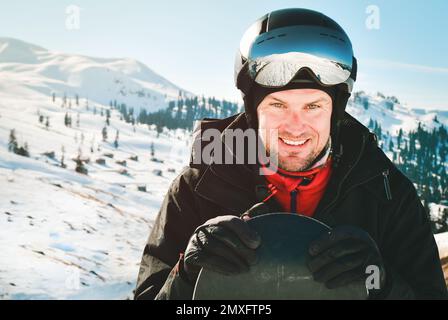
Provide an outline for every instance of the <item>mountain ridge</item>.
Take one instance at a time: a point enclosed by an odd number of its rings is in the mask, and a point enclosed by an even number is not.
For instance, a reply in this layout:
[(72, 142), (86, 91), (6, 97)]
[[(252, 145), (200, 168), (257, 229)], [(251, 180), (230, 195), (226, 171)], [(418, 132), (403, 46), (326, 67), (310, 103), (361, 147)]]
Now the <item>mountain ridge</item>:
[(4, 79), (15, 85), (26, 84), (30, 88), (46, 95), (56, 94), (60, 96), (79, 96), (107, 106), (111, 100), (119, 100), (129, 105), (133, 105), (136, 110), (144, 108), (148, 111), (155, 111), (165, 108), (170, 100), (175, 99), (181, 91), (186, 96), (192, 95), (157, 73), (141, 62), (131, 58), (100, 58), (83, 55), (63, 53), (46, 49), (40, 46), (17, 39), (4, 37), (0, 37), (0, 79)]

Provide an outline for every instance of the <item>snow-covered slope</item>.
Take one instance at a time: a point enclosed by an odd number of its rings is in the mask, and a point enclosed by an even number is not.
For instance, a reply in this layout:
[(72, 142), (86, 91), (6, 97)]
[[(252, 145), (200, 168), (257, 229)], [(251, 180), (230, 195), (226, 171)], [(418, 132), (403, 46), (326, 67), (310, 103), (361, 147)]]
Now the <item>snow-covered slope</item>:
[(169, 100), (176, 99), (181, 89), (153, 71), (143, 64), (133, 59), (96, 58), (50, 51), (41, 47), (12, 38), (0, 38), (0, 91), (11, 91), (18, 87), (30, 89), (49, 96), (54, 92), (59, 97), (65, 96), (72, 98), (77, 95), (82, 98), (87, 98), (91, 101), (107, 105), (110, 101), (115, 100), (134, 108), (137, 112), (141, 108), (145, 108), (149, 111), (154, 111), (166, 107)]
[[(438, 110), (432, 110), (414, 109), (405, 104), (401, 104), (395, 97), (386, 97), (380, 93), (372, 94), (365, 93), (361, 91), (353, 94), (347, 105), (347, 111), (366, 126), (368, 126), (370, 119), (377, 122), (381, 125), (383, 133), (396, 137), (400, 128), (405, 132), (417, 129), (418, 121), (422, 123), (423, 128), (429, 130), (442, 124), (448, 125), (448, 111)], [(437, 115), (438, 123), (433, 121)]]
[[(114, 299), (124, 299), (132, 295), (143, 248), (153, 222), (169, 184), (187, 162), (189, 135), (179, 130), (162, 133), (158, 138), (155, 129), (144, 125), (133, 126), (120, 120), (117, 110), (112, 110), (107, 142), (102, 141), (101, 131), (105, 124), (105, 116), (100, 116), (100, 110), (109, 107), (91, 102), (87, 111), (83, 98), (79, 106), (73, 105), (71, 109), (60, 107), (60, 97), (53, 103), (51, 97), (26, 87), (17, 85), (0, 91), (0, 231), (0, 299), (89, 299), (93, 298)], [(29, 145), (30, 158), (22, 157), (8, 151), (8, 139), (11, 129), (15, 129), (18, 142), (22, 146), (25, 142)], [(87, 176), (75, 172), (75, 159), (80, 152), (83, 159), (89, 159)], [(72, 128), (64, 126), (64, 116), (67, 111), (72, 117)], [(39, 121), (38, 113), (49, 119), (49, 128)], [(119, 147), (115, 149), (113, 142), (119, 129)], [(64, 151), (66, 169), (59, 166)], [(44, 156), (44, 152), (55, 152), (54, 159)], [(105, 165), (95, 163), (97, 159), (105, 159)], [(150, 152), (154, 144), (154, 160)], [(106, 157), (107, 152), (113, 154), (113, 158)], [(125, 160), (126, 166), (116, 163)], [(79, 113), (79, 128), (76, 120)]]
[(439, 249), (439, 254), (441, 261), (446, 283), (448, 287), (448, 232), (444, 232), (446, 233), (440, 233), (435, 235), (435, 239), (438, 247)]

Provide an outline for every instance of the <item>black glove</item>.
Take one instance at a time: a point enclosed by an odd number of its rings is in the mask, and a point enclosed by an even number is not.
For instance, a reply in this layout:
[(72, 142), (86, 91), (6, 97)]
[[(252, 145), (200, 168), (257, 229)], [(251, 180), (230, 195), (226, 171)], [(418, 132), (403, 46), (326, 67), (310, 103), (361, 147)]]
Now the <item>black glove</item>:
[(190, 239), (185, 252), (183, 260), (183, 271), (191, 282), (195, 282), (201, 268), (205, 268), (228, 275), (235, 274), (248, 271), (250, 266), (257, 261), (255, 249), (260, 245), (261, 240), (259, 236), (255, 231), (251, 230), (245, 221), (235, 216), (227, 215), (217, 217), (209, 220), (205, 223), (198, 227)]
[(379, 288), (369, 288), (369, 296), (379, 294), (385, 285), (385, 270), (379, 250), (374, 240), (370, 237), (368, 233), (359, 228), (350, 226), (341, 226), (335, 228), (320, 238), (310, 244), (309, 249), (310, 256), (308, 262), (308, 267), (313, 275), (315, 281), (325, 283), (326, 287), (330, 289), (345, 286), (355, 281), (365, 281), (370, 274), (366, 272), (368, 266), (371, 265), (377, 266), (379, 271)]

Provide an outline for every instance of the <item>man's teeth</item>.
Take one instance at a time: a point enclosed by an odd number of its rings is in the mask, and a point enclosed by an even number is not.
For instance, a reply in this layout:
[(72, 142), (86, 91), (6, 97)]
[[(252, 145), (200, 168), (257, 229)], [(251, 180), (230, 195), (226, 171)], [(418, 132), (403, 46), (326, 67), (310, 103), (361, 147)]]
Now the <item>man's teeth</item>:
[(283, 142), (289, 145), (298, 146), (298, 145), (302, 145), (309, 139), (303, 140), (296, 140), (298, 141), (293, 140), (289, 140), (282, 138), (281, 138)]

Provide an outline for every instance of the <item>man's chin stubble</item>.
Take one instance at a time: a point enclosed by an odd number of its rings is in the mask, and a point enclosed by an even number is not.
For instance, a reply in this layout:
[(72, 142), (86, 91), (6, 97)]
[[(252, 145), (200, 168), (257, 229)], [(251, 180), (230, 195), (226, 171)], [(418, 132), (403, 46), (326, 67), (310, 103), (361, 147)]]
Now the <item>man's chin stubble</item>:
[(313, 160), (307, 160), (305, 164), (298, 166), (300, 165), (289, 164), (279, 160), (278, 168), (291, 172), (302, 172), (308, 170), (312, 161)]

